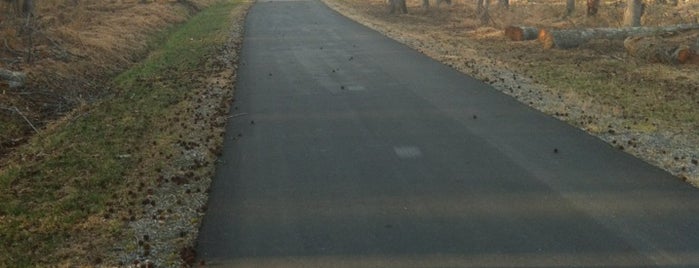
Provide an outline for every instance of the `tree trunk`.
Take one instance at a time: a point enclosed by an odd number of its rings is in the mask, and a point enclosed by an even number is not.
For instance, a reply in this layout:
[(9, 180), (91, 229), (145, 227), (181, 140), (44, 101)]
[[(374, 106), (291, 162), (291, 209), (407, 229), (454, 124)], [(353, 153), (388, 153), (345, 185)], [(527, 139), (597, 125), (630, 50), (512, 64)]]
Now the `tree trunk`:
[(482, 14), (484, 7), (483, 8), (484, 2), (484, 0), (477, 0), (477, 6), (476, 13), (480, 15), (481, 14)]
[(697, 55), (699, 47), (696, 47), (696, 44), (683, 44), (675, 43), (656, 37), (629, 37), (623, 42), (627, 52), (630, 56), (654, 63), (677, 64), (692, 63), (699, 64), (699, 55)]
[(390, 4), (391, 10), (390, 8), (390, 13), (393, 14), (397, 11), (398, 11), (402, 14), (408, 13), (407, 12), (406, 0), (390, 0)]
[(436, 4), (438, 8), (440, 6), (442, 2), (446, 2), (449, 6), (450, 5), (452, 4), (452, 0), (437, 0), (437, 3)]
[(399, 0), (389, 0), (390, 9), (390, 13), (393, 14), (396, 12), (398, 4), (397, 1)]
[(566, 3), (566, 13), (565, 17), (571, 16), (575, 9), (575, 0), (567, 0)]
[(697, 29), (699, 29), (699, 24), (681, 24), (679, 25), (653, 27), (638, 27), (616, 28), (594, 28), (582, 29), (560, 30), (548, 30), (544, 29), (540, 30), (538, 39), (542, 44), (545, 49), (555, 48), (564, 49), (568, 49), (577, 47), (593, 39), (610, 39), (615, 40), (624, 39), (630, 36), (646, 36)]
[(636, 27), (641, 26), (641, 18), (643, 11), (643, 5), (642, 0), (627, 0), (627, 4), (626, 9), (624, 13), (624, 20), (623, 25), (629, 27)]
[(33, 16), (34, 14), (35, 7), (34, 2), (34, 0), (24, 0), (22, 7), (22, 11), (25, 16)]
[(498, 0), (498, 6), (501, 7), (506, 8), (504, 9), (509, 9), (509, 0)]
[(429, 9), (429, 0), (423, 0), (423, 8), (428, 9)]
[(519, 26), (509, 26), (505, 28), (505, 36), (509, 38), (510, 40), (515, 41), (523, 41), (534, 40), (538, 38), (539, 29), (533, 27)]
[(483, 0), (483, 6), (482, 11), (480, 14), (480, 19), (482, 24), (485, 25), (489, 24), (490, 20), (489, 10), (490, 0)]
[(26, 77), (25, 73), (11, 71), (3, 69), (0, 69), (0, 79), (1, 79), (7, 82), (8, 86), (11, 88), (22, 87), (24, 84)]
[(598, 13), (599, 5), (600, 0), (587, 0), (587, 16), (594, 16)]

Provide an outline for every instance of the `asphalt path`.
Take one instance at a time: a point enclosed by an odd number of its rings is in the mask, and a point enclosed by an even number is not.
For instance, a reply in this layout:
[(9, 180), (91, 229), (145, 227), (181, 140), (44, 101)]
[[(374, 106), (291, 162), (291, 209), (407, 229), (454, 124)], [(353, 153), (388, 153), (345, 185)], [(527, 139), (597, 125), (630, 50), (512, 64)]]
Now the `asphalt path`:
[(279, 1), (259, 0), (248, 14), (236, 92), (224, 146), (197, 246), (198, 258), (211, 266), (232, 267), (686, 267), (699, 266), (699, 191), (661, 170), (636, 159), (563, 122), (532, 109), (478, 81), (345, 18), (315, 0)]

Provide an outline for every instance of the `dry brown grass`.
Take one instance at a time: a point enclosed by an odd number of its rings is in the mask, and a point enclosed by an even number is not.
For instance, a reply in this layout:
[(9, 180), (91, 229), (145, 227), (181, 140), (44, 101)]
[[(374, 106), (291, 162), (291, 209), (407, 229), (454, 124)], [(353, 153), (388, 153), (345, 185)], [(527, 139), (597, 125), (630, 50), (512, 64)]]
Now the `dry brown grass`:
[[(154, 41), (153, 35), (186, 20), (192, 12), (192, 6), (184, 5), (174, 0), (148, 1), (142, 4), (140, 0), (114, 0), (110, 1), (94, 0), (46, 0), (37, 2), (37, 16), (29, 21), (8, 10), (6, 5), (0, 12), (0, 68), (26, 72), (29, 77), (27, 87), (12, 90), (0, 81), (0, 109), (0, 124), (4, 125), (0, 132), (0, 156), (10, 148), (22, 143), (27, 135), (34, 132), (21, 116), (11, 110), (16, 106), (32, 122), (38, 126), (61, 116), (81, 103), (90, 102), (112, 93), (104, 83), (105, 79), (112, 76), (141, 59), (147, 54), (150, 43)], [(218, 0), (190, 0), (195, 8), (205, 8)]]

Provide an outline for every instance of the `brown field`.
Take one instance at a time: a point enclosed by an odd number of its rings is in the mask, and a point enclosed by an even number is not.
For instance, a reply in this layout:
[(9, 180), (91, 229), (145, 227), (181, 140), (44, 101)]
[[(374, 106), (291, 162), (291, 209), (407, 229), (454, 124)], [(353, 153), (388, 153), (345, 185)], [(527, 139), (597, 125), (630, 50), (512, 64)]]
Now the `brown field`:
[[(699, 186), (699, 169), (696, 162), (699, 157), (699, 65), (668, 65), (644, 62), (628, 56), (623, 46), (623, 40), (596, 40), (575, 49), (565, 50), (544, 50), (538, 41), (512, 42), (504, 36), (503, 29), (510, 25), (534, 26), (542, 28), (620, 27), (625, 1), (604, 1), (597, 16), (589, 17), (585, 14), (585, 1), (576, 1), (576, 12), (564, 19), (564, 1), (512, 1), (509, 9), (499, 8), (495, 0), (490, 8), (492, 20), (484, 26), (476, 14), (475, 1), (455, 1), (452, 6), (443, 4), (437, 8), (433, 0), (430, 10), (423, 9), (419, 0), (408, 0), (409, 14), (390, 15), (385, 0), (323, 0), (333, 9), (458, 70), (492, 84), (497, 89), (533, 107), (558, 118), (599, 137), (618, 149), (626, 151)], [(699, 23), (699, 1), (691, 1), (675, 6), (648, 3), (642, 22), (644, 26)], [(662, 37), (676, 40), (698, 40), (699, 31), (692, 31)]]

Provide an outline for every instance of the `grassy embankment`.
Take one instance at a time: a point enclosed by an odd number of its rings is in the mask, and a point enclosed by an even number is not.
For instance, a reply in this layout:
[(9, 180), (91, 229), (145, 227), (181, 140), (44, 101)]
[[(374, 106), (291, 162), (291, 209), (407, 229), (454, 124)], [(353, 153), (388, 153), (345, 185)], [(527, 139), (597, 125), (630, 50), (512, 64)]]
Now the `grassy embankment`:
[(17, 267), (63, 264), (78, 265), (95, 265), (103, 262), (103, 254), (120, 239), (129, 239), (120, 236), (122, 228), (140, 212), (142, 191), (155, 183), (140, 175), (167, 165), (177, 138), (194, 130), (171, 122), (175, 114), (184, 121), (194, 112), (191, 103), (197, 99), (193, 90), (201, 85), (202, 71), (211, 68), (209, 60), (227, 40), (232, 9), (242, 1), (236, 0), (224, 0), (192, 17), (187, 23), (173, 28), (154, 39), (159, 46), (140, 64), (116, 77), (111, 84), (117, 89), (113, 95), (93, 104), (81, 106), (64, 119), (49, 126), (11, 154), (0, 171), (0, 266)]
[(152, 37), (174, 25), (182, 23), (198, 10), (205, 8), (218, 0), (149, 0), (145, 1), (137, 0), (104, 1), (100, 0), (44, 0), (35, 2), (35, 16), (25, 17), (5, 1), (0, 6), (0, 68), (27, 73), (26, 86), (19, 88), (9, 88), (5, 81), (0, 81), (0, 157), (25, 142), (34, 132), (27, 120), (39, 129), (49, 123), (63, 116), (82, 103), (90, 103), (112, 92), (103, 84), (107, 81), (143, 59), (153, 47)]

